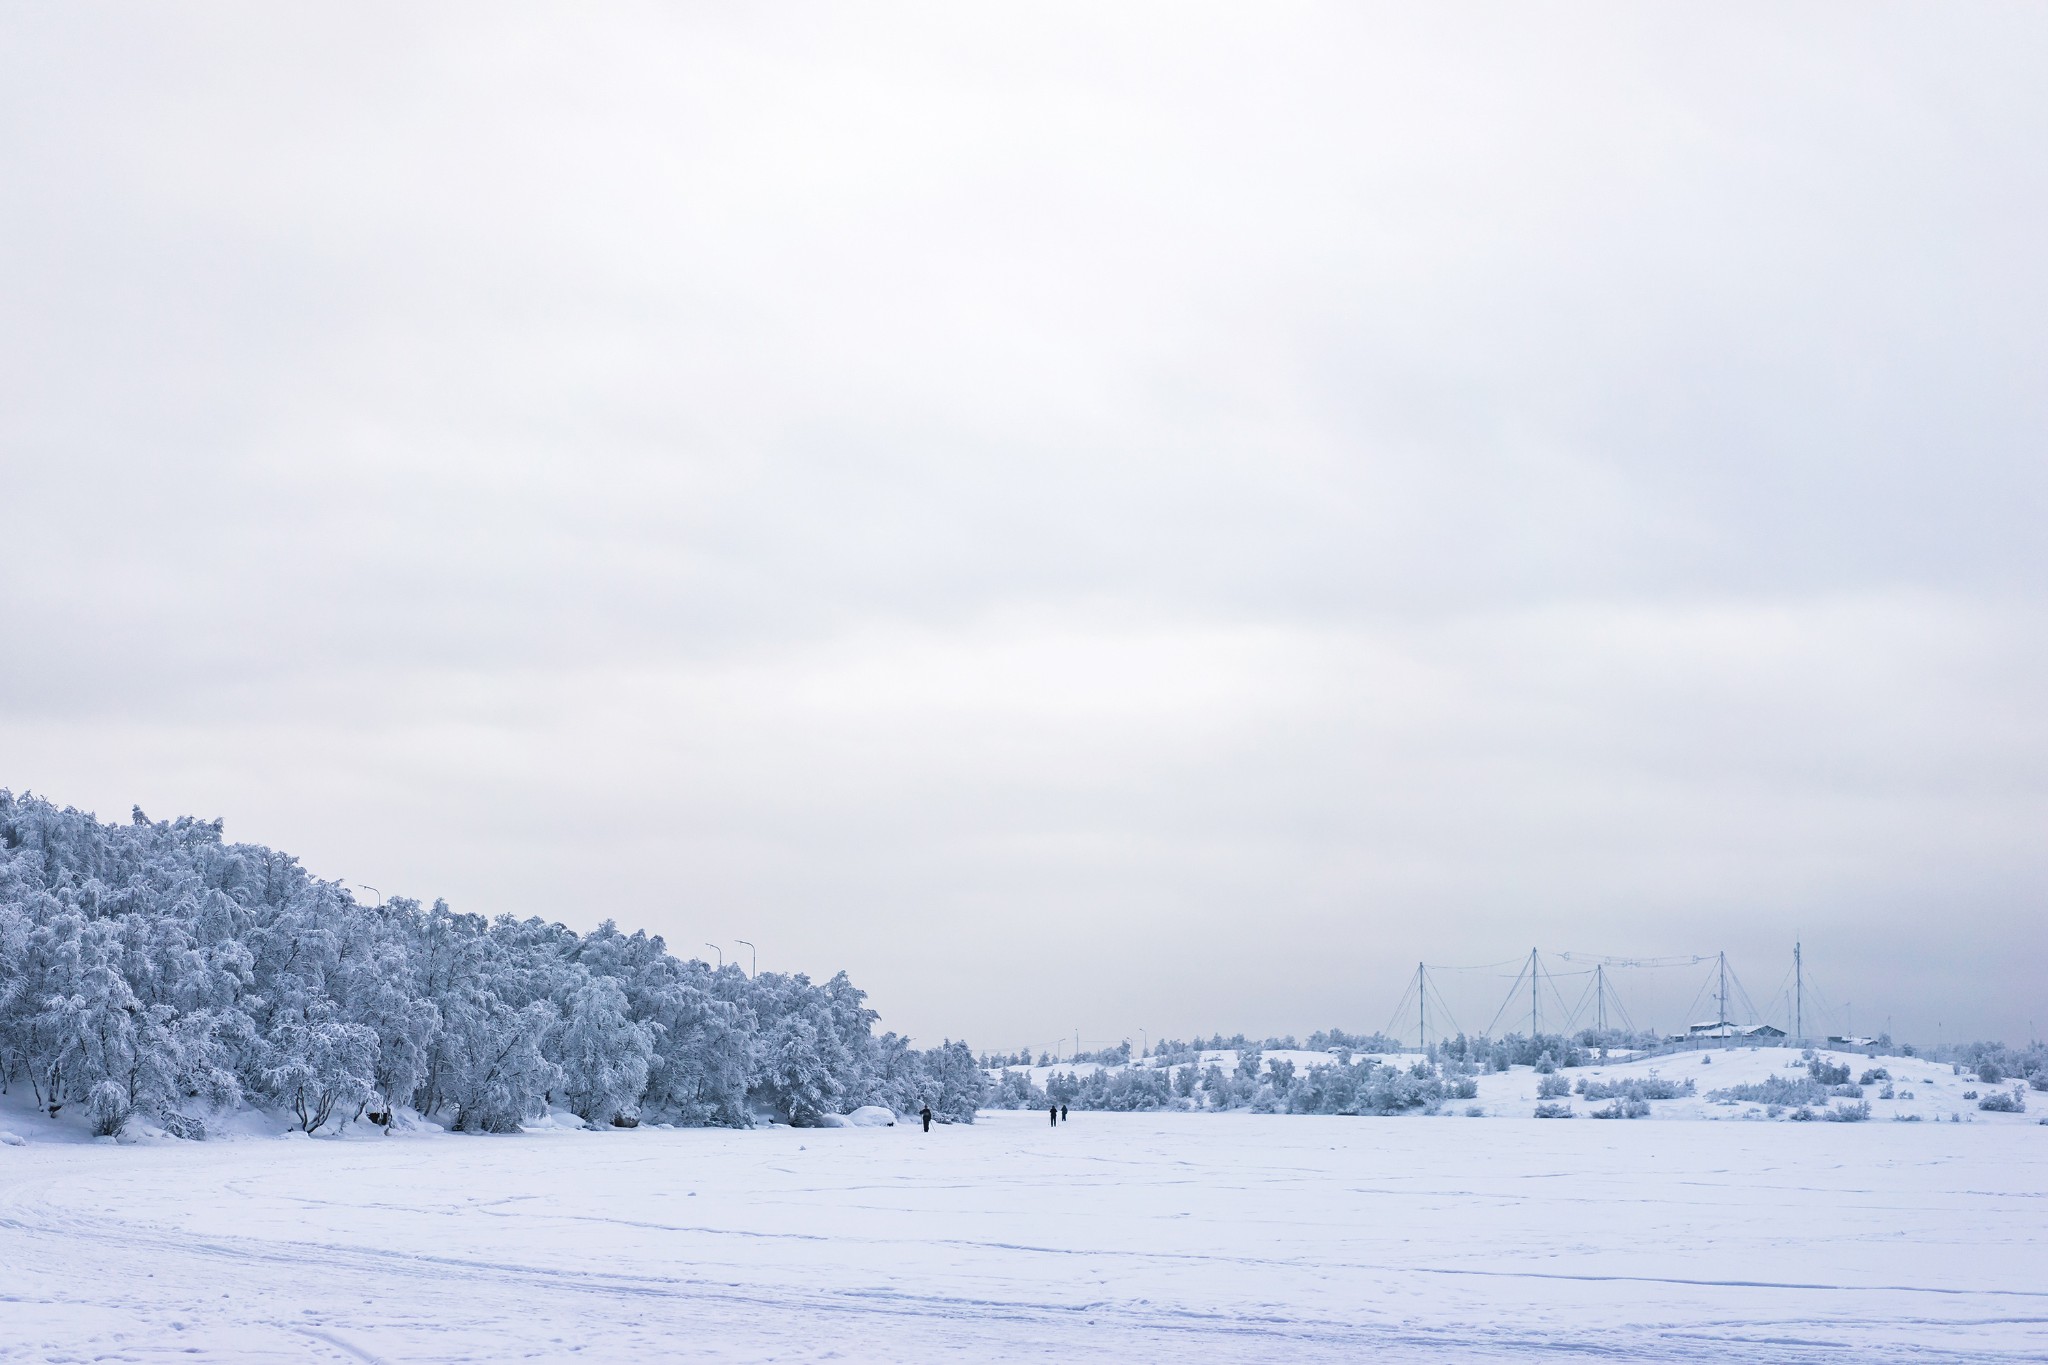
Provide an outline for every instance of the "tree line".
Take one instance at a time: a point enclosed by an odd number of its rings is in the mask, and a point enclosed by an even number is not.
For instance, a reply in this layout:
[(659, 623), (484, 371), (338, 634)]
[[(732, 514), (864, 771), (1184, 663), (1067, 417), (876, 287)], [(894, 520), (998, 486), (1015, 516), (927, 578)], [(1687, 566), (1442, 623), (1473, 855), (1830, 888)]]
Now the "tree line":
[[(1073, 1108), (1124, 1111), (1177, 1109), (1363, 1115), (1435, 1112), (1447, 1103), (1477, 1098), (1476, 1076), (1523, 1064), (1547, 1075), (1602, 1059), (1606, 1049), (1644, 1045), (1649, 1036), (1608, 1033), (1509, 1035), (1500, 1039), (1457, 1036), (1431, 1043), (1423, 1053), (1407, 1056), (1400, 1042), (1381, 1033), (1355, 1034), (1331, 1028), (1310, 1035), (1305, 1050), (1292, 1035), (1254, 1041), (1241, 1034), (1182, 1041), (1165, 1039), (1133, 1066), (1128, 1043), (1081, 1058), (1104, 1064), (1101, 1070), (1053, 1072), (1042, 1086), (1005, 1058), (995, 1060), (990, 1107), (1029, 1108), (1061, 1103)], [(1315, 1051), (1329, 1060), (1298, 1066), (1292, 1058), (1265, 1058), (1268, 1051)], [(1218, 1051), (1235, 1055), (1229, 1065), (1208, 1058)]]
[(919, 1051), (898, 1035), (873, 1031), (877, 1016), (843, 972), (820, 984), (803, 974), (748, 973), (670, 954), (661, 938), (604, 923), (587, 935), (543, 919), (490, 918), (400, 898), (369, 906), (269, 847), (225, 842), (221, 821), (150, 821), (138, 808), (125, 826), (0, 788), (0, 1091), (24, 1085), (50, 1114), (80, 1105), (103, 1136), (141, 1116), (180, 1136), (204, 1137), (207, 1115), (250, 1103), (284, 1111), (307, 1132), (409, 1110), (459, 1131), (507, 1132), (557, 1106), (590, 1121), (746, 1126), (766, 1118), (804, 1126), (867, 1103), (909, 1113), (928, 1103), (941, 1121), (971, 1122), (989, 1084), (964, 1042)]

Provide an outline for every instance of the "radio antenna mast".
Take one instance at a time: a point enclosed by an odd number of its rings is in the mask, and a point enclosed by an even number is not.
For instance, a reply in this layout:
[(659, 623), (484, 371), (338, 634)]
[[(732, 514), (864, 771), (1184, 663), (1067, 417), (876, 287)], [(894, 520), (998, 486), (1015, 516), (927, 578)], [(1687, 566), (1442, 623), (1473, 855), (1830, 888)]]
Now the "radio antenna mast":
[(1795, 941), (1795, 1020), (1794, 1039), (1795, 1043), (1804, 1041), (1803, 1022), (1803, 972), (1802, 945)]
[(1417, 978), (1418, 1016), (1418, 1038), (1420, 1050), (1427, 1053), (1427, 1030), (1426, 997), (1427, 993), (1426, 966), (1418, 961)]

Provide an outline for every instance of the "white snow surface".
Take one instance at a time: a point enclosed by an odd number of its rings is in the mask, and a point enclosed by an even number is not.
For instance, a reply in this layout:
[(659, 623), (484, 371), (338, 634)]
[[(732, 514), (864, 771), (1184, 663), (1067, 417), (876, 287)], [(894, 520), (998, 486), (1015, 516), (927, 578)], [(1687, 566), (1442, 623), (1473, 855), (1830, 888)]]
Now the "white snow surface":
[(539, 1131), (492, 1139), (421, 1130), (396, 1137), (117, 1144), (47, 1140), (32, 1113), (0, 1114), (27, 1145), (0, 1147), (0, 1359), (17, 1360), (385, 1361), (1062, 1359), (1501, 1360), (1564, 1352), (1631, 1360), (2012, 1360), (2048, 1358), (2048, 1128), (2036, 1123), (1688, 1123), (1088, 1113), (1054, 1129), (1041, 1112), (987, 1114), (973, 1127)]

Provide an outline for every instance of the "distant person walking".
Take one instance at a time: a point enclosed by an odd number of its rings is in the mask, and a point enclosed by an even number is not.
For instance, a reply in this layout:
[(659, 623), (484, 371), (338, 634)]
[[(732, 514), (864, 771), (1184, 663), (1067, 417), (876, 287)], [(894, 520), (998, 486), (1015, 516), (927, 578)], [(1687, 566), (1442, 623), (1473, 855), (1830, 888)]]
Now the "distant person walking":
[(930, 1131), (933, 1115), (928, 1103), (921, 1108), (921, 1115), (923, 1126), (923, 1131), (927, 1133)]
[(1056, 1104), (1049, 1108), (1049, 1117), (1050, 1125), (1056, 1127), (1059, 1121), (1059, 1108)]
[(1068, 1114), (1068, 1106), (1063, 1103), (1060, 1107), (1060, 1119), (1062, 1122), (1066, 1121)]

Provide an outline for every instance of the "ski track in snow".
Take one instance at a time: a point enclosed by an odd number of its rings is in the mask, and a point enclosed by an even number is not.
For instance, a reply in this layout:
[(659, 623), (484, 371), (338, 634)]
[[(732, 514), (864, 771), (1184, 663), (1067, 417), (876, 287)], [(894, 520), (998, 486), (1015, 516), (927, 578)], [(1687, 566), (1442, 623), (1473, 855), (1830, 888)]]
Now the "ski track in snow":
[(308, 1360), (386, 1364), (507, 1360), (1157, 1359), (1192, 1353), (1217, 1360), (1513, 1360), (1548, 1354), (1601, 1360), (1968, 1361), (2048, 1359), (2048, 1129), (2037, 1125), (1622, 1123), (1089, 1113), (1056, 1130), (1029, 1114), (990, 1114), (972, 1128), (617, 1132), (477, 1138), (0, 1147), (0, 1359), (45, 1361)]

